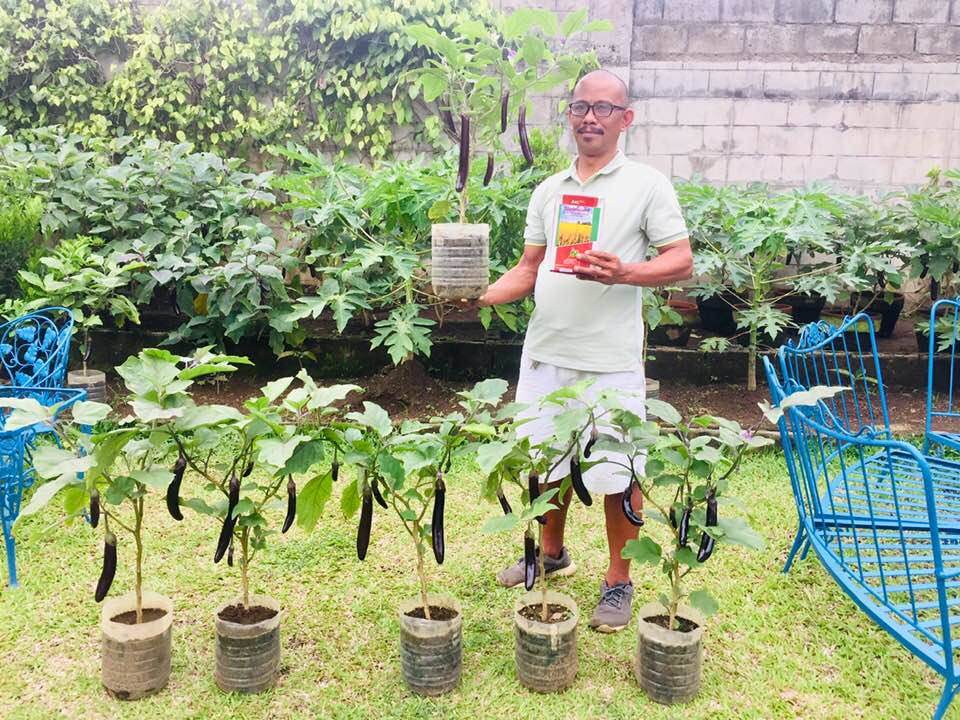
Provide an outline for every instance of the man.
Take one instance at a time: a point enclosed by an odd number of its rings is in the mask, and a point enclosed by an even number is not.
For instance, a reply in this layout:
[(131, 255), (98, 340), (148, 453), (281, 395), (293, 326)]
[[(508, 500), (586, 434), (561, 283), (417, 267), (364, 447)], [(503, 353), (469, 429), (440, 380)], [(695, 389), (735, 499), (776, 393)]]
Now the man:
[[(625, 83), (612, 73), (600, 70), (587, 74), (577, 83), (567, 114), (579, 152), (569, 168), (545, 180), (532, 194), (527, 215), (524, 252), (518, 263), (491, 286), (476, 304), (482, 306), (512, 302), (535, 292), (536, 307), (525, 337), (516, 400), (533, 404), (558, 387), (593, 377), (592, 394), (609, 387), (643, 394), (645, 387), (642, 341), (641, 287), (663, 286), (692, 276), (692, 256), (687, 231), (672, 184), (659, 171), (627, 159), (618, 149), (618, 140), (634, 119)], [(610, 559), (591, 626), (606, 633), (620, 630), (630, 622), (633, 587), (629, 573), (629, 562), (620, 556), (626, 541), (638, 537), (638, 529), (627, 521), (620, 508), (627, 481), (613, 465), (597, 465), (584, 474), (584, 482), (592, 493), (603, 494)], [(554, 272), (561, 204), (578, 203), (600, 209), (593, 229), (594, 245), (568, 264), (569, 274)], [(559, 508), (547, 514), (543, 534), (545, 573), (560, 576), (572, 574), (574, 566), (564, 545), (564, 529), (571, 493), (560, 499)], [(520, 430), (538, 441), (552, 433), (552, 418), (539, 414)], [(500, 583), (509, 587), (523, 582), (523, 561), (498, 573)], [(631, 500), (636, 511), (643, 505), (639, 490), (635, 486)], [(658, 251), (655, 258), (645, 261), (649, 245)], [(572, 226), (568, 224), (561, 245), (569, 241)], [(555, 477), (569, 473), (569, 462)], [(632, 411), (644, 414), (640, 403)], [(575, 235), (583, 238), (583, 225)]]

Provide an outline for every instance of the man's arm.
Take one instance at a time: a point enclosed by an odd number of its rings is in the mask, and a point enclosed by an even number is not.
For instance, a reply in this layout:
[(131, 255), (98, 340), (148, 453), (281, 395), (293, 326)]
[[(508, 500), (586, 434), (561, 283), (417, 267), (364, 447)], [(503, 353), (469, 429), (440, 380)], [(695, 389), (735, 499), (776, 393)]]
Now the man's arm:
[(480, 307), (508, 303), (526, 297), (533, 292), (536, 282), (538, 270), (546, 252), (546, 245), (540, 245), (526, 244), (522, 255), (517, 264), (503, 275), (489, 287), (482, 297), (477, 300), (476, 305)]
[(581, 258), (590, 265), (577, 267), (576, 274), (580, 279), (591, 280), (609, 285), (622, 284), (650, 287), (659, 287), (690, 278), (693, 273), (693, 257), (688, 237), (658, 248), (658, 255), (647, 261), (636, 263), (622, 263), (616, 255), (607, 252), (593, 250), (585, 252)]

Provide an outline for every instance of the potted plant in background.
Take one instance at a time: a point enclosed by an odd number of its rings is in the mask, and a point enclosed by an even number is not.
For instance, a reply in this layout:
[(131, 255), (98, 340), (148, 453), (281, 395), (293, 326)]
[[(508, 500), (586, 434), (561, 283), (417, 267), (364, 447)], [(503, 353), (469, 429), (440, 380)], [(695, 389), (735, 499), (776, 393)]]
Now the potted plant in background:
[(893, 205), (890, 211), (895, 225), (902, 233), (912, 251), (909, 261), (910, 277), (918, 280), (929, 280), (929, 301), (920, 308), (921, 312), (928, 313), (933, 302), (941, 297), (951, 297), (960, 294), (960, 208), (960, 170), (941, 171), (938, 167), (928, 173), (928, 182), (914, 192), (906, 194), (903, 203)]
[[(432, 53), (425, 66), (407, 73), (411, 95), (438, 105), (445, 133), (459, 144), (458, 174), (455, 183), (457, 223), (440, 223), (455, 207), (451, 200), (440, 201), (431, 208), (432, 232), (432, 272), (434, 291), (443, 299), (475, 299), (484, 293), (489, 280), (489, 224), (467, 224), (471, 157), (479, 151), (487, 153), (482, 183), (487, 186), (495, 171), (495, 156), (505, 151), (501, 137), (516, 112), (519, 145), (529, 167), (533, 161), (526, 127), (527, 93), (545, 93), (561, 84), (575, 82), (584, 67), (597, 65), (594, 53), (567, 54), (564, 49), (581, 34), (613, 29), (608, 21), (588, 22), (586, 9), (569, 13), (561, 23), (552, 11), (524, 8), (497, 19), (497, 32), (493, 34), (479, 21), (467, 21), (456, 27), (456, 37), (451, 38), (420, 22), (406, 29), (415, 43)], [(431, 127), (439, 127), (438, 118), (432, 118)]]
[(92, 329), (102, 325), (101, 314), (108, 313), (119, 327), (128, 321), (139, 324), (139, 312), (131, 300), (121, 292), (132, 282), (132, 273), (145, 267), (145, 263), (138, 261), (124, 263), (96, 252), (101, 242), (93, 238), (80, 236), (60, 242), (52, 254), (38, 259), (45, 269), (42, 275), (22, 269), (18, 276), (26, 298), (25, 311), (56, 305), (70, 309), (74, 317), (74, 332), (79, 332), (82, 369), (69, 371), (67, 381), (69, 387), (85, 389), (91, 402), (106, 400), (106, 375), (102, 371), (88, 368), (87, 363), (92, 351)]
[(840, 246), (842, 261), (845, 265), (856, 269), (857, 275), (861, 277), (864, 289), (852, 292), (850, 298), (850, 313), (867, 312), (879, 316), (876, 331), (877, 338), (891, 338), (904, 305), (904, 296), (902, 292), (903, 270), (908, 264), (912, 248), (903, 240), (906, 226), (902, 212), (889, 204), (889, 200), (878, 203), (867, 197), (852, 198), (845, 228), (844, 240)]
[(401, 667), (406, 686), (419, 695), (438, 695), (454, 689), (459, 683), (462, 664), (462, 612), (458, 601), (453, 596), (429, 593), (426, 569), (428, 547), (439, 565), (445, 558), (444, 510), (452, 458), (495, 434), (493, 410), (508, 387), (506, 381), (493, 379), (480, 382), (469, 391), (459, 393), (461, 410), (427, 423), (408, 421), (396, 426), (382, 407), (365, 401), (363, 411), (347, 414), (347, 425), (341, 427), (343, 460), (356, 469), (356, 476), (344, 490), (341, 505), (346, 517), (360, 511), (357, 539), (357, 558), (364, 560), (368, 550), (373, 521), (374, 502), (398, 515), (415, 549), (419, 597), (399, 603)]
[[(135, 576), (133, 591), (105, 602), (101, 615), (103, 685), (119, 699), (138, 699), (166, 687), (170, 671), (173, 604), (169, 597), (143, 589), (144, 534), (148, 520), (146, 497), (152, 491), (165, 491), (181, 471), (167, 462), (174, 447), (173, 432), (196, 433), (239, 420), (239, 412), (223, 405), (195, 405), (186, 391), (196, 377), (215, 372), (228, 372), (245, 359), (216, 355), (203, 348), (188, 358), (173, 356), (168, 351), (148, 349), (116, 368), (127, 386), (131, 416), (113, 416), (110, 406), (94, 402), (76, 403), (68, 419), (32, 401), (29, 409), (22, 405), (14, 412), (27, 420), (53, 424), (65, 446), (44, 445), (35, 449), (34, 462), (37, 475), (48, 480), (35, 493), (21, 515), (30, 515), (46, 505), (54, 497), (62, 493), (66, 510), (71, 517), (87, 513), (93, 528), (104, 527), (104, 562), (94, 597), (97, 602), (107, 599), (127, 537), (133, 541)], [(82, 431), (106, 419), (116, 420), (114, 428), (88, 435)]]
[[(793, 326), (789, 307), (783, 301), (790, 292), (809, 295), (818, 294), (832, 301), (844, 288), (858, 288), (862, 282), (852, 268), (838, 261), (813, 260), (789, 272), (787, 256), (804, 254), (809, 258), (833, 257), (838, 254), (844, 208), (824, 189), (816, 187), (770, 196), (765, 186), (753, 186), (749, 188), (714, 188), (687, 183), (679, 185), (681, 200), (694, 220), (689, 230), (695, 246), (696, 273), (701, 276), (695, 294), (705, 297), (721, 295), (730, 286), (742, 301), (734, 304), (733, 313), (742, 343), (748, 347), (747, 390), (756, 390), (756, 358), (762, 334), (773, 346), (782, 342), (785, 329)], [(777, 294), (774, 290), (775, 284), (790, 289)], [(710, 340), (713, 347), (721, 348), (726, 343)]]
[[(642, 288), (643, 299), (642, 306), (646, 340), (644, 344), (645, 351), (651, 346), (686, 347), (689, 341), (692, 330), (689, 320), (689, 312), (697, 313), (696, 304), (686, 301), (675, 301), (670, 298), (668, 292), (656, 290), (652, 288)], [(677, 307), (686, 312), (687, 316), (682, 316)]]

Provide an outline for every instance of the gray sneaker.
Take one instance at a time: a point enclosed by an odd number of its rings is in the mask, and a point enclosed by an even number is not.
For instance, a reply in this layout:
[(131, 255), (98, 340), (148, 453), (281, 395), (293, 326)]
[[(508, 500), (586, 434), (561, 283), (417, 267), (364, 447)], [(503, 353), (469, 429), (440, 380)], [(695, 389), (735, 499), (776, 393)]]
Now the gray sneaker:
[[(571, 575), (575, 572), (576, 568), (564, 546), (560, 557), (556, 558), (546, 554), (543, 561), (547, 577), (563, 577)], [(497, 581), (503, 586), (508, 588), (523, 585), (525, 578), (525, 567), (523, 557), (517, 563), (504, 569), (497, 574)], [(539, 563), (535, 572), (539, 573)], [(539, 547), (536, 552), (539, 554)]]
[(632, 612), (632, 599), (634, 588), (632, 582), (615, 584), (611, 588), (604, 579), (601, 584), (600, 600), (594, 612), (589, 625), (599, 632), (610, 633), (616, 632), (626, 627), (630, 623)]

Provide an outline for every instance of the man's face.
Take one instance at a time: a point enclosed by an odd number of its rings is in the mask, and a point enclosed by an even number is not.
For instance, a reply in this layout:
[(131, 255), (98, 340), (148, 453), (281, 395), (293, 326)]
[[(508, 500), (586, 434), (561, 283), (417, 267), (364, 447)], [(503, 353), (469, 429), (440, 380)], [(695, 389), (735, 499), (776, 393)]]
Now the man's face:
[[(630, 108), (620, 109), (627, 105), (622, 89), (614, 79), (600, 75), (585, 78), (577, 85), (568, 110), (568, 115), (579, 152), (582, 156), (602, 156), (615, 151), (620, 133), (630, 125), (634, 115)], [(571, 107), (576, 109), (576, 103), (586, 102), (592, 105), (599, 103), (614, 106), (610, 115), (605, 117), (592, 106), (585, 115), (580, 116), (574, 113)]]

